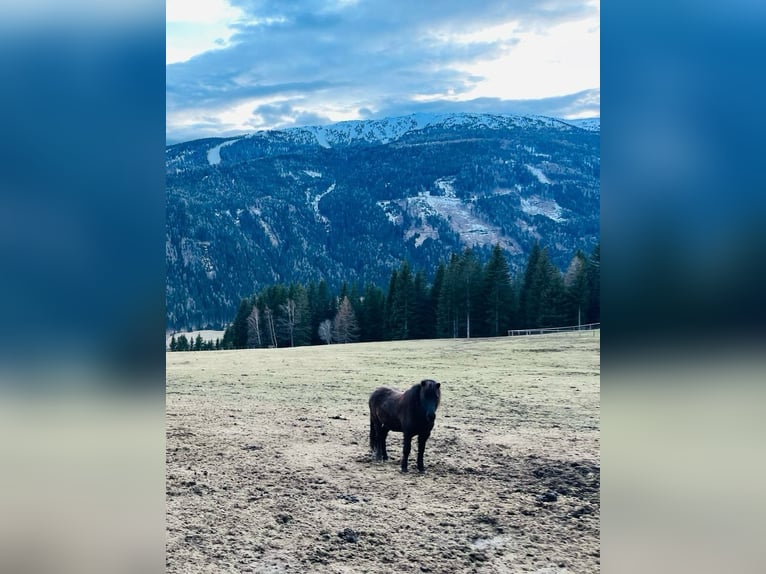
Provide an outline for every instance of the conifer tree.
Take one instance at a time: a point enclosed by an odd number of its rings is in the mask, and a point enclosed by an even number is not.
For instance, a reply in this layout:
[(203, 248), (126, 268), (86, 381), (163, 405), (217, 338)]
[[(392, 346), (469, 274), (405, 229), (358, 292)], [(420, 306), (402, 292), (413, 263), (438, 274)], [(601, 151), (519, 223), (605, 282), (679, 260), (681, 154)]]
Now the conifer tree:
[(588, 268), (588, 262), (584, 254), (579, 249), (571, 260), (564, 277), (564, 285), (566, 292), (566, 321), (568, 325), (579, 325), (587, 322), (587, 317), (589, 301)]
[(384, 325), (384, 336), (385, 340), (390, 340), (394, 339), (395, 324), (394, 313), (395, 301), (397, 298), (398, 276), (398, 272), (395, 268), (391, 274), (388, 289), (386, 295)]
[(563, 276), (559, 269), (555, 267), (548, 255), (547, 250), (544, 250), (544, 256), (545, 268), (544, 272), (546, 280), (545, 288), (541, 295), (540, 324), (541, 327), (552, 327), (565, 326), (567, 322), (566, 317), (566, 291), (564, 285)]
[(312, 305), (310, 308), (311, 320), (312, 342), (318, 344), (326, 341), (319, 337), (318, 326), (325, 320), (332, 320), (334, 313), (329, 288), (325, 279), (321, 279), (316, 288), (315, 294)]
[(391, 333), (393, 339), (403, 340), (411, 338), (414, 320), (414, 315), (415, 293), (412, 271), (409, 263), (405, 260), (401, 265), (397, 277), (396, 289), (391, 309), (392, 332)]
[(485, 266), (483, 291), (485, 304), (485, 317), (486, 333), (490, 336), (497, 336), (505, 334), (510, 327), (512, 307), (512, 288), (508, 264), (500, 246), (496, 244), (493, 249), (490, 259)]
[(459, 299), (460, 313), (459, 318), (463, 325), (465, 337), (481, 335), (483, 309), (482, 290), (482, 270), (474, 252), (470, 249), (466, 249), (461, 258), (460, 265), (458, 289), (460, 295)]
[(368, 283), (365, 289), (362, 305), (362, 310), (360, 318), (360, 337), (362, 341), (382, 341), (385, 337), (385, 331), (384, 327), (385, 321), (386, 303), (386, 299), (383, 291), (372, 283)]
[(343, 299), (348, 296), (348, 286), (346, 281), (344, 280), (341, 285), (341, 288), (339, 293), (337, 299), (341, 303)]
[(521, 294), (521, 309), (524, 319), (524, 327), (533, 328), (562, 326), (566, 322), (565, 303), (565, 294), (563, 278), (559, 270), (551, 262), (546, 249), (540, 249), (539, 245), (535, 243), (526, 268)]
[(420, 269), (416, 274), (413, 283), (413, 296), (412, 327), (410, 330), (410, 338), (415, 339), (421, 339), (433, 337), (432, 330), (434, 319), (430, 302), (430, 295), (424, 272)]
[(439, 294), (437, 313), (437, 337), (450, 337), (454, 338), (458, 337), (459, 294), (460, 270), (460, 259), (457, 255), (453, 253), (444, 274), (444, 279)]
[(439, 263), (435, 273), (434, 280), (429, 293), (429, 301), (430, 309), (429, 314), (431, 321), (429, 325), (429, 332), (428, 336), (432, 338), (438, 336), (438, 308), (441, 291), (443, 287), (445, 274), (445, 267), (444, 263)]
[(190, 347), (189, 342), (185, 334), (181, 334), (178, 339), (177, 350), (180, 351), (189, 351)]
[(520, 303), (519, 308), (521, 319), (522, 327), (527, 328), (532, 328), (537, 327), (539, 311), (539, 296), (542, 286), (543, 279), (540, 273), (540, 260), (542, 252), (538, 242), (535, 241), (529, 255), (525, 269), (523, 281), (520, 293)]
[(587, 321), (590, 323), (596, 323), (600, 322), (600, 243), (597, 244), (588, 260), (587, 271), (588, 282), (589, 300), (587, 315)]
[(349, 301), (355, 314), (360, 331), (360, 338), (361, 336), (361, 327), (362, 305), (361, 295), (359, 286), (357, 282), (353, 282), (351, 286), (348, 295)]
[(232, 325), (232, 340), (231, 338), (232, 347), (236, 349), (242, 349), (247, 348), (248, 338), (248, 328), (247, 319), (252, 310), (253, 304), (253, 300), (249, 299), (242, 299), (236, 316)]

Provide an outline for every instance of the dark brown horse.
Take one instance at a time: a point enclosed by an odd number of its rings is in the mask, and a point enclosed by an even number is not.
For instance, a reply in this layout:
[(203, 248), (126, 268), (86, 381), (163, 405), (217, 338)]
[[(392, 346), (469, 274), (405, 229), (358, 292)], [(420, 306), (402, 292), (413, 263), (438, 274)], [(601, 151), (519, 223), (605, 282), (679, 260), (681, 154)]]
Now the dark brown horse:
[(425, 379), (404, 392), (385, 387), (379, 387), (371, 395), (369, 400), (370, 414), (370, 448), (375, 454), (377, 460), (387, 460), (386, 441), (388, 431), (403, 432), (403, 455), (401, 461), (401, 472), (407, 472), (408, 461), (413, 436), (418, 435), (417, 467), (420, 472), (424, 472), (423, 458), (426, 442), (434, 426), (435, 416), (440, 400), (440, 383), (430, 379)]

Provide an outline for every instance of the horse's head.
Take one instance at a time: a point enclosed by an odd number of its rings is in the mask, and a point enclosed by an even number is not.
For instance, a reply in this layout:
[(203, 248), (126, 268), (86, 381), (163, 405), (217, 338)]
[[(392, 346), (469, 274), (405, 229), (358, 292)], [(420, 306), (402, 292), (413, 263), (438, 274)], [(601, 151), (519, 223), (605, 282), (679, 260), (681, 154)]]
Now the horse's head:
[(435, 414), (440, 402), (440, 383), (430, 379), (421, 380), (420, 387), (420, 402), (424, 409), (426, 417), (429, 422), (433, 422), (435, 419)]

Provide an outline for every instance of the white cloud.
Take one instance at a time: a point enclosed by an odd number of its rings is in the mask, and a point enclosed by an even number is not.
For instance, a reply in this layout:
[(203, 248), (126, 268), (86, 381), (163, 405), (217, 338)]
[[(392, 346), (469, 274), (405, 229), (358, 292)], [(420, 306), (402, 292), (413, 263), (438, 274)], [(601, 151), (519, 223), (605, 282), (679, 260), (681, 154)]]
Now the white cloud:
[(195, 0), (190, 2), (181, 0), (166, 0), (166, 64), (183, 62), (195, 56), (211, 50), (227, 47), (233, 32), (231, 26), (240, 20), (244, 15), (240, 9), (231, 6), (224, 0)]
[(238, 8), (232, 6), (224, 0), (166, 0), (166, 23), (192, 22), (202, 24), (211, 24), (226, 21), (234, 21), (242, 16), (242, 11)]
[(459, 100), (468, 100), (480, 97), (497, 97), (505, 99), (533, 99), (573, 93), (600, 86), (600, 43), (598, 21), (596, 17), (580, 21), (560, 24), (543, 31), (535, 31), (513, 34), (518, 43), (507, 47), (499, 58), (460, 67), (464, 72), (484, 78), (477, 86), (460, 96)]

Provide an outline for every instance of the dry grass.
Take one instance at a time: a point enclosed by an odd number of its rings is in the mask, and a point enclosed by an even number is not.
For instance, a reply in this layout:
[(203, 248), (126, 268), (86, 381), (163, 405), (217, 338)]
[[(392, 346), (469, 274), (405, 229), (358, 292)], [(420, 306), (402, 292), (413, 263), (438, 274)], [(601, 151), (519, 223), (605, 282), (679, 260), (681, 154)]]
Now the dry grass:
[[(518, 572), (523, 571), (590, 572), (599, 570), (599, 335), (598, 331), (495, 339), (414, 341), (265, 350), (171, 353), (167, 357), (167, 572)], [(405, 388), (424, 378), (442, 381), (442, 402), (425, 457), (426, 473), (399, 474), (400, 433), (389, 434), (390, 462), (374, 463), (368, 450), (368, 395), (379, 384)], [(555, 502), (539, 498), (555, 492)]]

